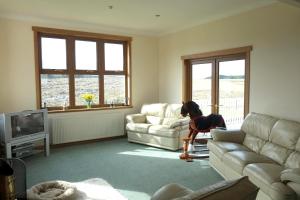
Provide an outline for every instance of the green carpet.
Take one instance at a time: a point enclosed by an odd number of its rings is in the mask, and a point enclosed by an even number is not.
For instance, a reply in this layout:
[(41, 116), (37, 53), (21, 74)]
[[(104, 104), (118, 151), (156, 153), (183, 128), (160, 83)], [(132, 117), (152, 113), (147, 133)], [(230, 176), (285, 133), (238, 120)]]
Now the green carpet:
[(49, 157), (44, 157), (42, 153), (26, 158), (25, 160), (27, 168), (27, 186), (30, 187), (40, 182), (58, 179), (73, 182), (81, 181), (86, 179), (98, 177), (103, 178), (130, 200), (145, 200), (150, 198), (153, 193), (163, 185), (173, 182), (182, 184), (191, 189), (196, 190), (204, 186), (212, 184), (224, 179), (213, 169), (209, 165), (208, 160), (196, 160), (193, 162), (186, 162), (178, 159), (180, 152), (169, 151), (143, 145), (132, 143), (128, 143), (126, 139), (116, 139), (114, 140), (52, 149)]

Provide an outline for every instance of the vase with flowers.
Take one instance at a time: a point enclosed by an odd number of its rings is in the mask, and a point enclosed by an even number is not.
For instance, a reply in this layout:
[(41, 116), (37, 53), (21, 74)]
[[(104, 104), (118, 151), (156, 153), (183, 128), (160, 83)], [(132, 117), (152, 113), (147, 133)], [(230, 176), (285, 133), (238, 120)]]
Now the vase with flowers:
[(82, 97), (85, 101), (86, 102), (86, 106), (88, 109), (91, 108), (93, 100), (94, 100), (95, 96), (96, 95), (89, 93), (85, 93), (87, 94), (83, 94)]

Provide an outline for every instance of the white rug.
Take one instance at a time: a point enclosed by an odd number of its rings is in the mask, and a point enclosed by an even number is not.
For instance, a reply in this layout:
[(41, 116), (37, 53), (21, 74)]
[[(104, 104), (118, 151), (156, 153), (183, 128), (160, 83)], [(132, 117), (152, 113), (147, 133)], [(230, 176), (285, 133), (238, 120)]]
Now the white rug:
[[(71, 196), (73, 197), (71, 198), (65, 198), (68, 200), (126, 200), (128, 199), (124, 197), (115, 189), (108, 183), (104, 180), (99, 178), (92, 178), (94, 179), (90, 179), (80, 182), (70, 183), (71, 185), (76, 187), (76, 194)], [(31, 198), (35, 196), (32, 193), (32, 189), (28, 190), (28, 199), (31, 200), (46, 200), (63, 199), (54, 197), (48, 198)]]

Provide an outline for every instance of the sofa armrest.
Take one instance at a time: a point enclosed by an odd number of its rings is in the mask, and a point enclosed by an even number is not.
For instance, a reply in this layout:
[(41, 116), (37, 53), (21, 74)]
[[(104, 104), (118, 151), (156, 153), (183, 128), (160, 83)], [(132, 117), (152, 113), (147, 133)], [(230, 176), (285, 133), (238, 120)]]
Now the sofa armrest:
[(173, 183), (166, 185), (162, 187), (152, 195), (151, 200), (169, 200), (182, 197), (187, 195), (193, 192), (193, 191), (181, 185)]
[(245, 133), (240, 130), (227, 130), (213, 129), (212, 128), (211, 133), (213, 140), (218, 141), (230, 142), (242, 144), (245, 136)]
[(144, 114), (131, 114), (126, 116), (127, 123), (146, 123), (146, 115)]
[(184, 118), (180, 119), (180, 118), (175, 120), (169, 121), (166, 125), (170, 128), (175, 128), (180, 126), (184, 126), (188, 124), (189, 124), (190, 120), (189, 118)]
[(281, 172), (281, 176), (280, 177), (282, 182), (286, 183), (287, 182), (294, 182), (300, 184), (300, 168), (297, 168), (293, 169), (288, 169), (284, 170)]

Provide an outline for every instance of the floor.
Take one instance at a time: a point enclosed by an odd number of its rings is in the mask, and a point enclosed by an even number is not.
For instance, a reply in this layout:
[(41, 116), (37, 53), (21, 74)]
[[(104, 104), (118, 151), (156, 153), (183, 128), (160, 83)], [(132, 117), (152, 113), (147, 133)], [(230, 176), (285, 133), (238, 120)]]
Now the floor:
[(42, 153), (25, 158), (27, 169), (27, 184), (28, 188), (40, 182), (52, 180), (62, 180), (75, 182), (97, 177), (102, 178), (109, 182), (113, 187), (117, 189), (126, 197), (130, 200), (148, 200), (155, 191), (164, 185), (173, 182), (185, 185), (191, 189), (196, 190), (204, 186), (212, 184), (223, 179), (209, 164), (207, 159), (199, 160), (192, 162), (186, 162), (179, 159), (180, 152), (170, 151), (147, 146), (133, 143), (129, 143), (126, 139), (115, 139), (115, 140), (86, 144), (51, 149), (51, 153), (49, 157), (44, 157)]

